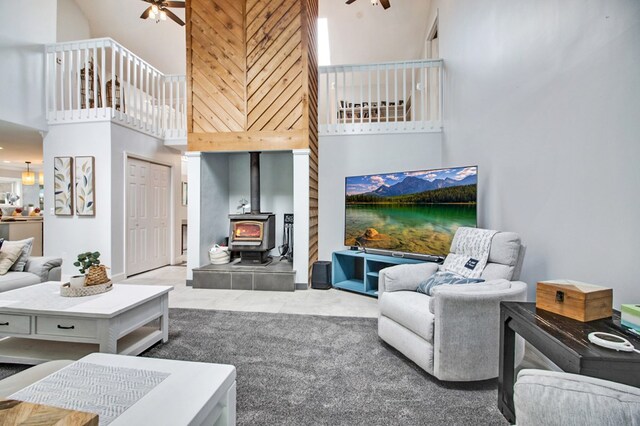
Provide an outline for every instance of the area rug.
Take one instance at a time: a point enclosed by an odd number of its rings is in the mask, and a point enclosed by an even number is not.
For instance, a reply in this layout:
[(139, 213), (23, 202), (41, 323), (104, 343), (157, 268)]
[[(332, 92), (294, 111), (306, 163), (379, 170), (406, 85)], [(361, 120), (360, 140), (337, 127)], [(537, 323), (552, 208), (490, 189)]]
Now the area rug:
[[(378, 338), (376, 319), (182, 309), (170, 309), (170, 342), (156, 345), (141, 356), (236, 365), (237, 371), (237, 425), (430, 425), (507, 424), (497, 408), (497, 380), (472, 383), (447, 383), (436, 380)], [(24, 367), (0, 364), (0, 377), (12, 374)]]

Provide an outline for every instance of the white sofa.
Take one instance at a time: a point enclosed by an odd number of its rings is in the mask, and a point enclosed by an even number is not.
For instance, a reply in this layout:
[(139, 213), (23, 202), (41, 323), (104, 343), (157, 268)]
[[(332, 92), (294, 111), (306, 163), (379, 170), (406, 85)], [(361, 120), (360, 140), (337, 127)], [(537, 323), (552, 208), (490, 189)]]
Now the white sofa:
[(0, 275), (0, 292), (3, 292), (47, 281), (60, 281), (61, 277), (61, 271), (62, 259), (53, 257), (29, 257), (23, 272), (9, 271), (4, 275)]
[[(477, 284), (445, 285), (434, 288), (431, 296), (415, 291), (419, 283), (425, 280), (438, 270), (438, 264), (428, 263), (396, 266), (384, 269), (380, 272), (378, 293), (380, 312), (378, 320), (378, 334), (380, 338), (398, 350), (431, 375), (443, 381), (478, 381), (497, 377), (499, 360), (498, 352), (500, 333), (499, 306), (501, 301), (525, 301), (527, 284), (515, 280), (519, 277), (525, 250), (517, 234), (509, 232), (498, 232), (492, 239), (488, 262), (481, 275), (486, 282)], [(518, 343), (517, 358), (521, 358), (523, 352), (522, 343)], [(452, 244), (452, 253), (455, 252), (457, 233)]]

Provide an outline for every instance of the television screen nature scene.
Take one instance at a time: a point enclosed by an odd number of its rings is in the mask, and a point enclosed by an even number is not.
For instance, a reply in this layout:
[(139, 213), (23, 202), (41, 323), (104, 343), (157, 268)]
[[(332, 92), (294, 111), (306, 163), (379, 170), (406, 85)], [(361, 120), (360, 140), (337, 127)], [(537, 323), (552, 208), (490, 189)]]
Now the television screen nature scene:
[(346, 204), (345, 209), (345, 245), (354, 246), (359, 244), (365, 247), (404, 252), (444, 256), (448, 253), (454, 234), (459, 226), (475, 227), (477, 223), (477, 166), (347, 177), (345, 191)]

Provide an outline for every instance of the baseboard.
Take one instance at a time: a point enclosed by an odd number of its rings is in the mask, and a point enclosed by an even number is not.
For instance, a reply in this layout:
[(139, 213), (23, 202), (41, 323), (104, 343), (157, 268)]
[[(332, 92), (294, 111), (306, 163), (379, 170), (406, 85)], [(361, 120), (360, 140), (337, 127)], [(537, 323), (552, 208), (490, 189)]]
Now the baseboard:
[(295, 290), (304, 290), (308, 289), (308, 283), (295, 283)]

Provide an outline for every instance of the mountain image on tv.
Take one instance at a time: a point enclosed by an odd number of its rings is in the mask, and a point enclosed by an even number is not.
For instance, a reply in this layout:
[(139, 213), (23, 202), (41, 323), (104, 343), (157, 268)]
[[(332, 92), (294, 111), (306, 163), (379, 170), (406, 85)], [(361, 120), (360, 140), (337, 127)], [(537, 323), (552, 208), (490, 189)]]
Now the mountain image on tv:
[(476, 209), (477, 195), (477, 166), (371, 175), (357, 176), (346, 178), (345, 245), (360, 245), (365, 247), (394, 251), (438, 255), (447, 255), (457, 227), (464, 226), (476, 227), (477, 219)]

